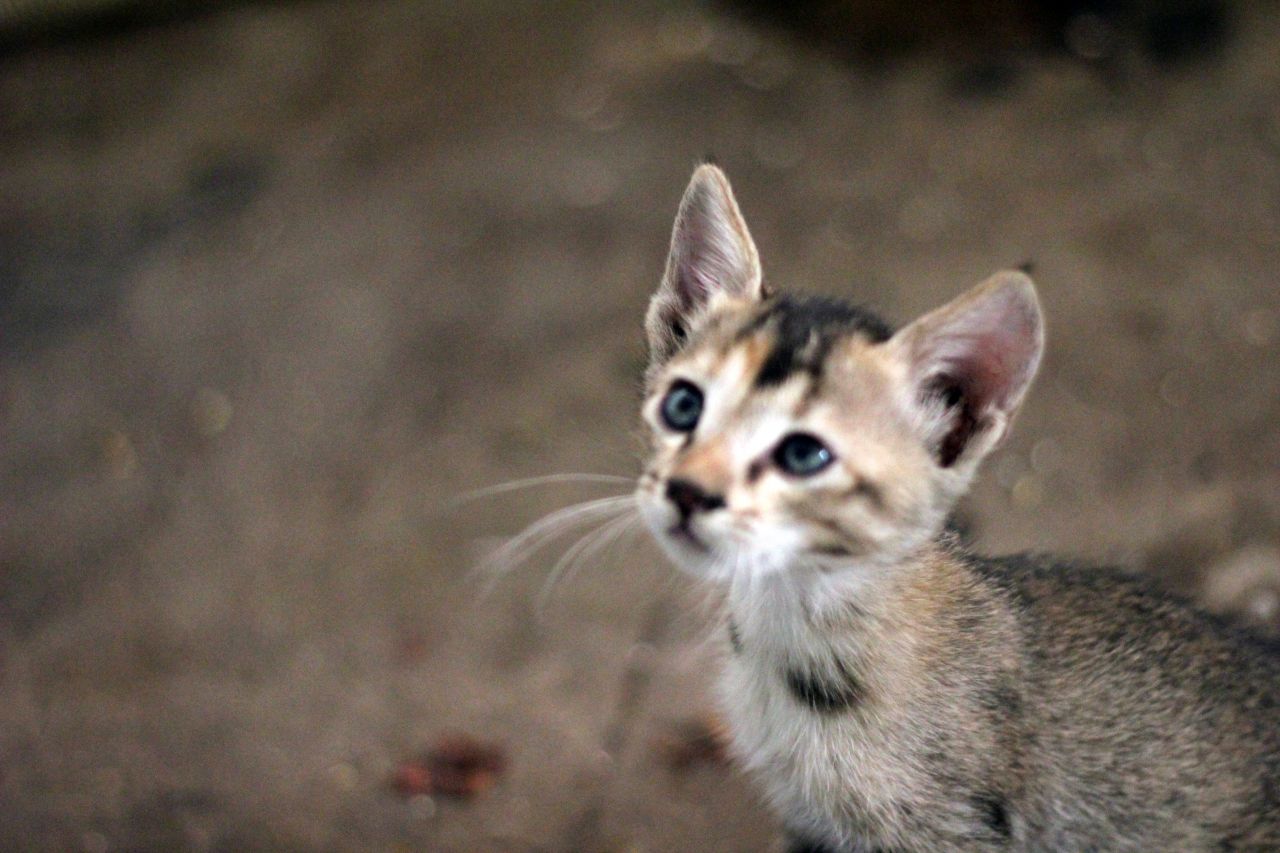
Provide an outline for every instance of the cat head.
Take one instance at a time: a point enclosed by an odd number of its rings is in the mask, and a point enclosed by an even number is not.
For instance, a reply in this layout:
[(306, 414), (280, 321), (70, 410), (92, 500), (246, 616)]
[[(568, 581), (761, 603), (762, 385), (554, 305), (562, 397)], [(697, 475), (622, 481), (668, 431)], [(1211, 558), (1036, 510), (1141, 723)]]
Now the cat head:
[(652, 456), (637, 488), (641, 511), (659, 542), (682, 567), (700, 576), (759, 574), (807, 566), (829, 571), (845, 566), (892, 565), (937, 536), (982, 459), (1003, 439), (1035, 373), (1043, 350), (1043, 324), (1034, 285), (1022, 272), (1003, 272), (895, 332), (871, 313), (837, 301), (770, 294), (764, 283), (756, 249), (723, 172), (706, 164), (696, 171), (679, 207), (664, 278), (646, 314), (650, 356), (643, 416), (652, 433)]

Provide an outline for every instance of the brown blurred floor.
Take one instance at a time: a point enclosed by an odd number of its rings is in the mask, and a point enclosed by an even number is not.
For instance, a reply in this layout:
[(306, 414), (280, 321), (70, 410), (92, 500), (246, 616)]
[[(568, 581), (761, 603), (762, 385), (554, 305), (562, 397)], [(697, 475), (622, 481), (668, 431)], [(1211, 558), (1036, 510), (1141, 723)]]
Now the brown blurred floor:
[[(490, 542), (592, 489), (538, 489), (448, 509), (451, 496), (493, 482), (558, 471), (632, 472), (641, 315), (659, 272), (673, 208), (694, 161), (711, 151), (730, 172), (775, 283), (854, 296), (904, 320), (1001, 267), (1035, 259), (1050, 323), (1049, 358), (1010, 446), (992, 463), (968, 510), (980, 543), (992, 549), (1045, 548), (1148, 567), (1178, 589), (1199, 590), (1205, 570), (1280, 540), (1280, 19), (1255, 12), (1220, 59), (1171, 74), (1132, 64), (1118, 80), (1066, 59), (1030, 60), (1008, 89), (981, 97), (957, 89), (955, 69), (923, 56), (888, 70), (860, 71), (723, 16), (670, 6), (475, 3), (456, 8), (381, 2), (242, 6), (208, 17), (8, 57), (0, 70), (0, 848), (17, 849), (770, 850), (775, 826), (731, 769), (667, 770), (651, 744), (670, 722), (705, 709), (716, 638), (704, 643), (698, 599), (645, 545), (619, 548), (536, 604), (554, 548), (485, 595), (467, 571)], [(511, 767), (494, 791), (470, 804), (400, 800), (387, 787), (394, 765), (442, 732), (459, 729), (505, 742)]]

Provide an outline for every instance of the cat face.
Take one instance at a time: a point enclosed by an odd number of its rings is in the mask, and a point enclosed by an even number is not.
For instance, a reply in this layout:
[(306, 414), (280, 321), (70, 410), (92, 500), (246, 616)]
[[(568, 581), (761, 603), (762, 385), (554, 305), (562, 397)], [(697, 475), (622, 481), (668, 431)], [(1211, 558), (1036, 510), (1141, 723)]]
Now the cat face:
[(836, 301), (769, 296), (763, 288), (756, 252), (723, 173), (711, 166), (699, 168), (680, 207), (664, 282), (651, 303), (648, 319), (651, 358), (643, 416), (651, 432), (653, 453), (637, 489), (642, 513), (659, 542), (682, 568), (709, 577), (891, 564), (934, 537), (983, 456), (1002, 437), (1035, 370), (1042, 347), (1041, 317), (1030, 280), (1018, 273), (1000, 274), (947, 306), (894, 333), (874, 315)]
[(722, 305), (699, 329), (694, 339), (652, 375), (643, 414), (653, 437), (653, 455), (641, 482), (641, 503), (647, 522), (678, 563), (701, 574), (714, 574), (749, 564), (756, 571), (783, 569), (806, 557), (822, 562), (849, 558), (868, 560), (905, 552), (934, 527), (946, 509), (935, 497), (943, 490), (934, 475), (944, 473), (916, 434), (914, 401), (904, 392), (903, 366), (885, 345), (888, 333), (879, 322), (837, 304), (780, 298), (757, 304), (740, 302)]

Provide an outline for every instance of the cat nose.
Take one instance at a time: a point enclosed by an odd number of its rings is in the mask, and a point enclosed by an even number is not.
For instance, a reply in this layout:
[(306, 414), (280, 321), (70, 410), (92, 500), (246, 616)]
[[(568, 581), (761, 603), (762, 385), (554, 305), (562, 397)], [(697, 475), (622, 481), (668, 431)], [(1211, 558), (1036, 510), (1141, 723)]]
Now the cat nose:
[(668, 481), (666, 492), (667, 498), (672, 501), (681, 513), (682, 520), (687, 520), (695, 511), (709, 511), (726, 506), (723, 497), (709, 493), (696, 483), (689, 480), (676, 478)]

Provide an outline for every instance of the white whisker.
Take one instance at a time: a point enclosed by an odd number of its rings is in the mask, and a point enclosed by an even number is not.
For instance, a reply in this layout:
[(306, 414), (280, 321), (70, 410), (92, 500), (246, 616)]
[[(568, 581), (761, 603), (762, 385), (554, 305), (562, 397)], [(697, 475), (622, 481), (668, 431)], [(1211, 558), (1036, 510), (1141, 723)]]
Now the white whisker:
[(586, 523), (607, 519), (634, 510), (634, 499), (630, 494), (597, 499), (565, 507), (550, 513), (527, 527), (480, 562), (475, 571), (491, 575), (484, 594), (490, 593), (497, 579), (526, 560), (554, 539)]
[(607, 484), (616, 485), (633, 483), (635, 478), (616, 475), (585, 473), (560, 473), (519, 479), (476, 489), (456, 496), (447, 505), (454, 507), (482, 498), (533, 487), (562, 483), (590, 484)]
[(599, 550), (598, 544), (609, 538), (620, 526), (624, 527), (635, 519), (630, 514), (604, 521), (579, 539), (565, 551), (552, 568), (540, 591), (536, 601), (535, 612), (540, 613), (544, 610), (553, 589), (563, 574), (567, 574), (566, 569), (572, 570), (573, 566), (590, 557)]
[(640, 517), (638, 513), (627, 515), (611, 523), (610, 530), (603, 536), (583, 551), (576, 560), (571, 563), (563, 579), (563, 583), (569, 583), (586, 564), (605, 554), (624, 537), (635, 532), (640, 521)]

